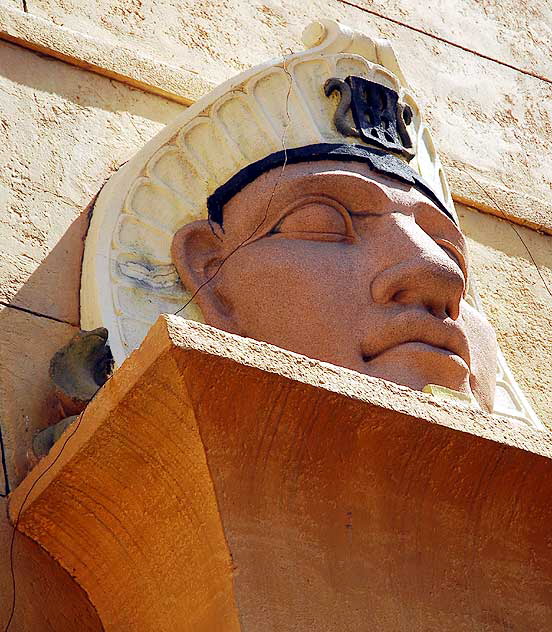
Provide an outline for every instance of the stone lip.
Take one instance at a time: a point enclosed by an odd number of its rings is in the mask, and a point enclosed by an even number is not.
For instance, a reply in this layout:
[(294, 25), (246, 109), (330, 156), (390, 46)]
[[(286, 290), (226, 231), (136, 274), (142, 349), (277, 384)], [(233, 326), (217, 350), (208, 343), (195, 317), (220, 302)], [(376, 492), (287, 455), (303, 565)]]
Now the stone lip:
[(0, 11), (0, 38), (81, 67), (87, 70), (109, 77), (136, 88), (188, 105), (214, 85), (200, 77), (197, 72), (161, 62), (134, 49), (112, 44), (105, 40), (99, 40), (84, 32), (78, 32), (57, 25), (48, 20), (9, 6), (1, 6)]

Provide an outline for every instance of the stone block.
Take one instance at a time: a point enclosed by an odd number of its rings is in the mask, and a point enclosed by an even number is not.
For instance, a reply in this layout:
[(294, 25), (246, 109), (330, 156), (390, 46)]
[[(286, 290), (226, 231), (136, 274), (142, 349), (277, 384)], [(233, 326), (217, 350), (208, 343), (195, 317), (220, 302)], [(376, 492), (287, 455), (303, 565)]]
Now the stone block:
[[(59, 632), (102, 632), (101, 622), (83, 591), (74, 581), (70, 575), (33, 541), (17, 532), (15, 547), (16, 554), (13, 559), (15, 578), (16, 601), (12, 619), (9, 626), (9, 632), (38, 632), (55, 630)], [(0, 626), (5, 629), (11, 616), (13, 592), (10, 558), (10, 547), (14, 528), (7, 520), (7, 501), (0, 498), (0, 558), (2, 562), (0, 569)]]
[(348, 4), (371, 11), (414, 29), (418, 29), (481, 55), (515, 67), (525, 72), (551, 80), (552, 76), (551, 54), (552, 50), (552, 11), (547, 0), (536, 0), (530, 4), (519, 3), (515, 0), (505, 0), (486, 2), (475, 0), (463, 0), (452, 2), (430, 2), (425, 4), (404, 0), (344, 0)]
[[(26, 12), (0, 4), (0, 38), (80, 67), (157, 95), (166, 96), (185, 105), (190, 105), (190, 94), (200, 95), (206, 88), (206, 84), (201, 77), (192, 71), (165, 63), (147, 55), (135, 48), (127, 50), (119, 41), (109, 44), (106, 40), (91, 36), (88, 30), (75, 31), (58, 25), (48, 18), (37, 17), (34, 13)], [(189, 96), (180, 96), (181, 92)]]
[(104, 630), (346, 630), (449, 630), (453, 631), (546, 630), (552, 621), (552, 555), (548, 545), (552, 506), (552, 435), (513, 427), (506, 421), (417, 392), (176, 317), (160, 317), (140, 349), (132, 354), (95, 397), (78, 421), (12, 495), (9, 510), (21, 533), (34, 541), (71, 574), (95, 608)]

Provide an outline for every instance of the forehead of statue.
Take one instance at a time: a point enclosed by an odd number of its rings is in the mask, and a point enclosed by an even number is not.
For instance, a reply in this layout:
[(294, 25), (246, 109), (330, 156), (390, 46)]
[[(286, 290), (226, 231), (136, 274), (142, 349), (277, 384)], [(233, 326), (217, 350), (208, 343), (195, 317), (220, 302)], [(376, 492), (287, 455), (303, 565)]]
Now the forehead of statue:
[(419, 215), (437, 227), (445, 226), (455, 233), (460, 233), (451, 220), (443, 214), (425, 194), (412, 186), (393, 178), (376, 173), (364, 163), (335, 161), (324, 161), (299, 163), (271, 169), (257, 178), (232, 197), (224, 206), (224, 235), (228, 237), (238, 236), (247, 231), (268, 232), (287, 210), (302, 199), (328, 198), (337, 202), (353, 215), (375, 215), (398, 211)]

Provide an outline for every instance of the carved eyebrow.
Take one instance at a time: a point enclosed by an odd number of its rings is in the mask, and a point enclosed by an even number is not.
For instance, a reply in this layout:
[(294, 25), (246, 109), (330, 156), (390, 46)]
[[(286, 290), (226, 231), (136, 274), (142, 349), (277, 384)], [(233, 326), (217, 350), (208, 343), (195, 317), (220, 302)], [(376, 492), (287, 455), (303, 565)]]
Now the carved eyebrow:
[(417, 201), (412, 208), (414, 211), (421, 210), (429, 210), (438, 212), (442, 214), (442, 213), (429, 198)]
[(468, 285), (469, 271), (467, 257), (465, 252), (455, 244), (446, 239), (440, 238), (432, 238), (437, 244), (453, 255), (453, 257), (457, 262), (464, 276), (465, 284), (464, 295), (467, 291)]
[(459, 264), (467, 283), (469, 275), (469, 254), (465, 238), (459, 227), (447, 218), (429, 201), (419, 201), (411, 208), (415, 218), (417, 212), (430, 212), (432, 216), (438, 218), (440, 229), (434, 230), (430, 230), (425, 226), (426, 222), (416, 220), (422, 229), (438, 244), (453, 253)]

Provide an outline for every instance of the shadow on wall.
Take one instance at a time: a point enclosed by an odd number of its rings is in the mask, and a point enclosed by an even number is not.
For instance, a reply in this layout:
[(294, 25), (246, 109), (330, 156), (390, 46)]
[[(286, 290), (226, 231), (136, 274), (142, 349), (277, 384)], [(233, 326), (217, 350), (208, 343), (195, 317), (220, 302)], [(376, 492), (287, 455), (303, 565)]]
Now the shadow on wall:
[(55, 352), (72, 338), (78, 330), (80, 275), (84, 244), (90, 213), (90, 208), (79, 215), (62, 236), (55, 246), (12, 298), (8, 307), (4, 307), (0, 313), (0, 372), (2, 376), (0, 390), (0, 416), (5, 470), (8, 480), (0, 484), (0, 493), (7, 493), (19, 483), (34, 462), (32, 454), (32, 438), (42, 429), (60, 420), (64, 415), (54, 395), (54, 388), (49, 376), (49, 363)]
[[(547, 287), (552, 289), (552, 236), (521, 226), (515, 226), (500, 218), (465, 207), (458, 207), (462, 229), (469, 241), (472, 266), (486, 313), (495, 328), (501, 349), (505, 356), (518, 384), (530, 401), (541, 421), (550, 429), (552, 418), (552, 374), (550, 333), (552, 329), (552, 298)], [(524, 243), (531, 253), (530, 257)]]
[(459, 214), (464, 232), (483, 245), (501, 252), (510, 257), (520, 257), (530, 262), (527, 250), (528, 248), (538, 267), (552, 267), (552, 249), (547, 250), (542, 248), (543, 238), (547, 239), (549, 235), (544, 235), (533, 229), (514, 224), (498, 215), (492, 215), (467, 206), (470, 212), (462, 211), (463, 206), (459, 205)]
[[(0, 128), (3, 134), (0, 149), (0, 257), (2, 264), (0, 303), (0, 423), (6, 470), (0, 467), (0, 496), (16, 488), (35, 462), (31, 443), (38, 432), (65, 417), (49, 376), (50, 359), (78, 332), (80, 279), (83, 248), (93, 198), (110, 174), (182, 110), (182, 106), (12, 44), (0, 41)], [(14, 561), (17, 584), (17, 610), (9, 632), (20, 630), (63, 630), (83, 612), (85, 597), (71, 587), (72, 582), (48, 556), (22, 536), (17, 536)], [(13, 594), (8, 551), (13, 531), (6, 517), (4, 498), (0, 498), (0, 630), (6, 624)], [(76, 626), (81, 630), (100, 630), (95, 612), (88, 610), (89, 623)], [(31, 611), (26, 605), (32, 602), (39, 605)]]
[[(66, 82), (53, 80), (53, 73), (46, 73), (38, 72), (35, 64), (15, 64), (10, 56), (2, 54), (0, 58), (0, 75), (6, 80), (29, 87), (40, 93), (62, 97), (64, 101), (86, 108), (95, 108), (114, 113), (127, 113), (163, 124), (167, 123), (164, 110), (160, 109), (157, 113), (149, 101), (142, 98), (144, 93), (140, 90), (112, 79), (97, 75), (83, 69), (81, 73), (80, 84), (70, 81)], [(34, 52), (30, 54), (46, 59), (49, 63), (65, 66), (78, 73), (80, 69), (71, 67), (61, 61)], [(99, 91), (94, 89), (95, 84), (104, 82), (111, 82), (110, 90)], [(4, 47), (17, 49), (17, 45), (1, 42)], [(133, 94), (137, 95), (135, 99), (129, 98)], [(119, 99), (114, 93), (119, 93)]]
[[(550, 315), (550, 307), (552, 303), (552, 236), (526, 227), (514, 224), (497, 216), (487, 214), (475, 209), (469, 211), (461, 210), (459, 214), (463, 231), (467, 237), (473, 241), (472, 256), (476, 267), (485, 268), (486, 273), (480, 282), (480, 286), (494, 289), (498, 284), (497, 275), (505, 276), (508, 283), (513, 288), (516, 284), (524, 286), (524, 301), (517, 301), (512, 296), (511, 305), (516, 305), (519, 309), (545, 318)], [(536, 300), (543, 305), (531, 305)], [(483, 300), (489, 300), (489, 296), (482, 296)], [(500, 334), (500, 325), (496, 325)], [(541, 322), (542, 327), (547, 323)]]
[[(74, 220), (49, 253), (12, 298), (9, 304), (13, 307), (0, 307), (0, 418), (3, 464), (0, 474), (0, 492), (2, 496), (14, 490), (36, 462), (32, 449), (33, 438), (42, 429), (55, 423), (65, 416), (54, 393), (54, 386), (49, 376), (50, 361), (55, 352), (72, 338), (78, 330), (79, 313), (80, 272), (90, 208), (85, 210)], [(64, 614), (56, 611), (67, 602), (71, 617), (83, 612), (93, 621), (95, 615), (87, 601), (64, 570), (24, 535), (18, 534), (14, 543), (14, 568), (17, 594), (15, 615), (9, 630), (65, 629)], [(6, 624), (12, 604), (12, 579), (9, 560), (13, 528), (7, 520), (5, 499), (0, 500), (0, 628)], [(38, 609), (30, 609), (25, 605), (37, 600), (42, 604)], [(95, 630), (101, 627), (93, 622), (85, 629)], [(42, 609), (41, 621), (35, 620)], [(42, 586), (37, 593), (36, 585)]]
[[(182, 110), (183, 106), (12, 44), (0, 42), (0, 120), (4, 140), (0, 148), (0, 186), (6, 194), (0, 201), (6, 204), (0, 211), (0, 255), (3, 260), (0, 325), (0, 421), (10, 487), (14, 488), (26, 473), (33, 436), (40, 430), (58, 420), (60, 414), (52, 400), (53, 390), (48, 374), (49, 362), (54, 353), (71, 339), (79, 326), (79, 291), (83, 245), (94, 195), (114, 171)], [(5, 485), (0, 471), (0, 493)]]

